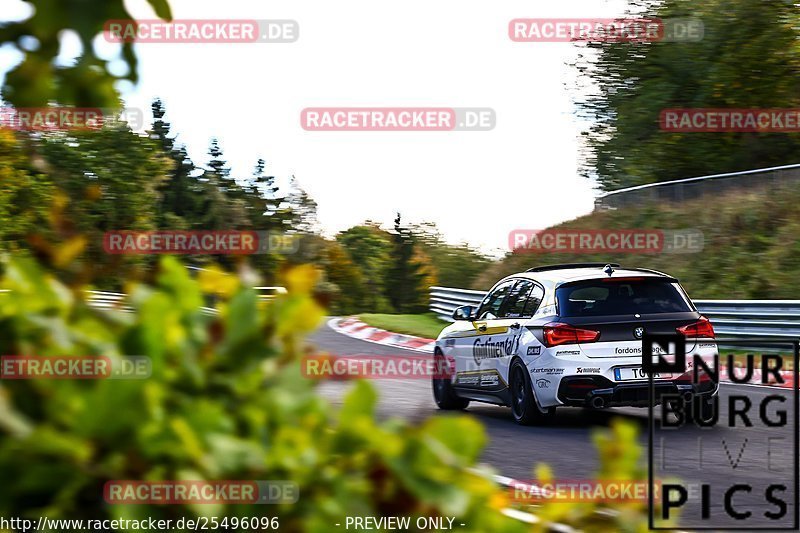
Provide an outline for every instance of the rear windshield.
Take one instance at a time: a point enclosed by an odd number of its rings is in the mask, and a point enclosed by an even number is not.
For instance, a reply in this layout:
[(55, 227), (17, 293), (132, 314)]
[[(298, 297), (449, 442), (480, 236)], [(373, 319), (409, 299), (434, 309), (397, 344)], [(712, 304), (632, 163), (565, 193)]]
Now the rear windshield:
[(572, 317), (617, 315), (637, 313), (642, 314), (685, 312), (693, 310), (683, 296), (676, 283), (656, 278), (618, 279), (609, 278), (583, 281), (559, 287), (555, 293), (559, 308), (559, 316)]

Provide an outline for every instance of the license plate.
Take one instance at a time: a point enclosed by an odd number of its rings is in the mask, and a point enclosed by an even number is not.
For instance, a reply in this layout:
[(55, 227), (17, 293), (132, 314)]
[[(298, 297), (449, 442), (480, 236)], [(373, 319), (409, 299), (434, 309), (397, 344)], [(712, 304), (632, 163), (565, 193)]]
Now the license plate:
[[(629, 367), (627, 368), (615, 368), (614, 373), (616, 381), (639, 380), (648, 380), (648, 374), (640, 367)], [(673, 379), (673, 373), (654, 373), (652, 378), (661, 380), (668, 379)]]

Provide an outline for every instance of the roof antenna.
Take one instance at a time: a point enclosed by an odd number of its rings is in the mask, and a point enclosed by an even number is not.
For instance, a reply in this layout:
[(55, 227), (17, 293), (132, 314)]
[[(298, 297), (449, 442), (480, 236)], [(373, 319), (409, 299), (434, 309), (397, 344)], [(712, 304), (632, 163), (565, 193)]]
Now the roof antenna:
[(607, 264), (603, 269), (603, 272), (607, 274), (609, 276), (611, 276), (614, 271), (614, 270), (611, 264)]

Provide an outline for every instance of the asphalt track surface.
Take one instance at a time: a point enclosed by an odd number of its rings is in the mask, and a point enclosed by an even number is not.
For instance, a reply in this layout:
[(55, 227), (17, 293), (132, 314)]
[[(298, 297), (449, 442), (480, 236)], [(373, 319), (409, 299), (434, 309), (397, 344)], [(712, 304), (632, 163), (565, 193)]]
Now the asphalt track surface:
[[(683, 528), (710, 527), (717, 530), (739, 527), (783, 527), (792, 525), (795, 514), (795, 461), (795, 407), (793, 391), (759, 386), (722, 384), (720, 395), (720, 423), (712, 428), (689, 426), (671, 430), (656, 429), (653, 450), (656, 477), (672, 477), (681, 479), (684, 485), (695, 485), (684, 508), (680, 524)], [(557, 479), (570, 480), (592, 479), (598, 465), (598, 455), (590, 438), (594, 430), (608, 427), (611, 420), (618, 416), (633, 422), (641, 429), (642, 461), (646, 469), (649, 428), (647, 408), (616, 408), (597, 411), (580, 408), (558, 408), (556, 420), (544, 426), (524, 427), (515, 424), (508, 408), (472, 402), (464, 413), (481, 421), (490, 439), (481, 460), (495, 469), (498, 474), (520, 480), (533, 480), (533, 467), (541, 462), (551, 465)], [(433, 416), (451, 416), (438, 410), (433, 400), (430, 381), (422, 379), (382, 379), (373, 381), (380, 394), (378, 413), (381, 418), (400, 417), (413, 424)], [(345, 336), (330, 329), (326, 323), (310, 339), (318, 348), (335, 355), (420, 355), (415, 352), (385, 346)], [(736, 427), (728, 427), (729, 401), (732, 396), (746, 396), (752, 403), (749, 413), (753, 427), (745, 427), (740, 418), (736, 417)], [(785, 398), (785, 403), (772, 402), (764, 408), (772, 420), (777, 410), (787, 411), (787, 423), (780, 427), (767, 427), (758, 416), (761, 402), (771, 394)], [(778, 521), (767, 520), (763, 512), (777, 512), (779, 508), (765, 499), (765, 490), (769, 484), (785, 484), (786, 491), (773, 493), (787, 504), (786, 515)], [(753, 514), (743, 521), (730, 518), (724, 509), (724, 492), (734, 484), (748, 484), (753, 492), (738, 492), (731, 498), (736, 510)], [(350, 386), (346, 381), (328, 381), (320, 385), (320, 393), (336, 405)], [(701, 483), (710, 484), (710, 517), (703, 520), (700, 508)], [(655, 416), (660, 419), (659, 407)]]

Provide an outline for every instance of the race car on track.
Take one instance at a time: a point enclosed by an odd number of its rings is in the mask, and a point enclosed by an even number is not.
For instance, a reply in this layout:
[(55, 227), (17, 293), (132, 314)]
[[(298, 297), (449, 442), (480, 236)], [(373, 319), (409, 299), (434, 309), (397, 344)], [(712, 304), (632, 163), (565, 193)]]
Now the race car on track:
[[(644, 332), (681, 334), (685, 337), (687, 361), (697, 355), (707, 362), (717, 352), (714, 331), (708, 319), (700, 314), (676, 279), (664, 273), (641, 268), (621, 268), (616, 264), (583, 263), (537, 267), (502, 279), (488, 293), (477, 307), (463, 306), (453, 310), (453, 322), (441, 332), (436, 342), (434, 357), (449, 372), (433, 377), (433, 390), (436, 403), (442, 409), (465, 409), (471, 400), (510, 406), (515, 420), (524, 425), (542, 422), (553, 416), (557, 406), (582, 406), (596, 409), (620, 406), (647, 407), (650, 402), (649, 376), (641, 370)], [(712, 379), (693, 379), (690, 372), (653, 375), (655, 401), (666, 394), (679, 399), (705, 419), (710, 415), (719, 385)]]

